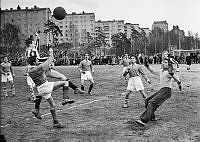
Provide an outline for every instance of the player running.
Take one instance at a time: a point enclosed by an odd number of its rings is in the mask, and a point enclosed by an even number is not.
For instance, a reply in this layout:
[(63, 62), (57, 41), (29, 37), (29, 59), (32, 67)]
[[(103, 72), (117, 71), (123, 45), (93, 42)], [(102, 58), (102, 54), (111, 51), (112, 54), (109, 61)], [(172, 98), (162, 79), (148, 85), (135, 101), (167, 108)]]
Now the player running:
[(14, 81), (13, 79), (15, 75), (13, 70), (12, 67), (11, 63), (9, 62), (7, 56), (5, 56), (2, 63), (1, 64), (0, 70), (1, 72), (1, 78), (2, 86), (3, 94), (6, 98), (8, 96), (7, 92), (7, 88), (6, 85), (7, 87), (7, 82), (9, 82), (11, 84), (12, 96), (15, 96), (15, 88)]
[(94, 75), (94, 71), (92, 67), (92, 63), (89, 59), (89, 55), (87, 54), (85, 54), (85, 59), (82, 61), (80, 63), (78, 67), (79, 70), (81, 74), (81, 89), (84, 90), (84, 82), (85, 80), (89, 80), (90, 84), (88, 92), (88, 95), (92, 95), (92, 93), (91, 93), (94, 83), (93, 77), (91, 73), (91, 71)]
[(129, 95), (133, 92), (135, 91), (139, 91), (141, 94), (144, 100), (146, 99), (146, 95), (144, 91), (144, 87), (140, 76), (141, 74), (149, 84), (150, 82), (150, 81), (143, 71), (141, 67), (141, 66), (136, 63), (136, 57), (132, 56), (131, 59), (131, 65), (127, 67), (123, 75), (125, 78), (127, 74), (129, 74), (129, 78), (128, 82), (127, 91), (125, 93), (121, 93), (121, 95), (125, 95), (125, 99), (124, 103), (123, 108), (127, 108), (128, 106)]

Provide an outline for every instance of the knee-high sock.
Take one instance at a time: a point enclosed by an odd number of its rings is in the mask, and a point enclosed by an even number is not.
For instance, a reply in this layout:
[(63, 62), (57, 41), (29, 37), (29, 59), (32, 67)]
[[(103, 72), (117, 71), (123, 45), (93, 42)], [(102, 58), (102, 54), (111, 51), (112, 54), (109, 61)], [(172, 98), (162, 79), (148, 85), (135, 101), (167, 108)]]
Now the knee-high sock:
[(15, 95), (15, 86), (13, 85), (11, 86), (12, 94)]
[(42, 98), (42, 96), (36, 96), (35, 106), (36, 107), (34, 108), (39, 110), (40, 109), (40, 105)]
[(78, 87), (68, 79), (65, 81), (68, 81), (69, 87), (73, 89), (74, 90), (76, 90)]
[(129, 94), (126, 94), (125, 98), (125, 102), (123, 103), (128, 104), (129, 96)]
[(2, 91), (5, 96), (7, 96), (7, 89), (5, 85), (3, 88), (2, 86)]
[(81, 85), (81, 89), (84, 90), (84, 85)]
[(69, 99), (68, 95), (69, 93), (69, 87), (68, 86), (64, 86), (63, 89), (63, 99)]
[(90, 93), (93, 87), (93, 83), (91, 84), (90, 84), (89, 88), (88, 93)]
[(56, 123), (58, 123), (57, 114), (56, 113), (56, 109), (55, 108), (51, 108), (50, 110), (52, 117), (54, 125)]

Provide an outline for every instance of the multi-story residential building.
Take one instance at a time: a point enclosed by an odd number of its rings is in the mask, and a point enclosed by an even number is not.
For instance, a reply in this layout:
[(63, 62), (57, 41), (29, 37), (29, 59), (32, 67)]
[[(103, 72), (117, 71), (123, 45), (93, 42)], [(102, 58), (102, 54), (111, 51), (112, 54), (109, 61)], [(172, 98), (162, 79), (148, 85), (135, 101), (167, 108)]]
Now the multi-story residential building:
[(140, 29), (139, 24), (133, 24), (134, 29), (140, 33), (142, 32), (141, 27)]
[[(26, 7), (25, 9), (20, 9), (22, 8), (18, 5), (17, 9), (10, 8), (10, 9), (1, 10), (1, 26), (5, 25), (6, 23), (10, 23), (18, 26), (22, 34), (23, 39), (20, 40), (23, 40), (24, 40), (31, 36), (29, 35), (34, 35), (35, 32), (40, 31), (41, 31), (40, 36), (40, 45), (46, 45), (52, 37), (49, 35), (43, 33), (44, 29), (45, 29), (44, 25), (47, 20), (51, 19), (51, 10), (48, 8), (40, 8), (36, 6), (32, 7), (34, 8), (30, 8)], [(24, 43), (23, 41), (21, 42)]]
[(167, 21), (154, 21), (152, 26), (152, 30), (157, 27), (161, 28), (161, 29), (165, 31), (163, 32), (167, 32), (168, 30), (168, 25)]
[(124, 26), (124, 31), (127, 37), (127, 38), (131, 38), (131, 34), (133, 29), (134, 29), (134, 25), (130, 23), (126, 23)]
[(65, 18), (62, 20), (57, 20), (54, 18), (53, 17), (53, 22), (55, 22), (57, 26), (59, 26), (60, 29), (62, 33), (63, 34), (58, 36), (58, 42), (61, 43), (67, 42), (72, 43), (74, 47), (77, 47), (81, 45), (79, 44), (85, 43), (87, 40), (88, 34), (92, 37), (96, 36), (95, 35), (95, 14), (93, 13), (85, 13), (84, 11), (81, 13), (77, 13), (73, 12), (72, 14), (66, 14)]
[(124, 20), (119, 20), (107, 21), (103, 21), (99, 20), (95, 22), (95, 27), (99, 27), (101, 28), (103, 32), (106, 37), (105, 40), (108, 45), (111, 45), (112, 43), (111, 36), (114, 34), (120, 33), (120, 32), (124, 33)]
[(144, 31), (146, 35), (144, 36), (148, 37), (150, 32), (149, 28), (141, 28), (140, 29), (139, 24), (135, 24), (127, 23), (124, 25), (124, 30), (126, 34), (128, 39), (131, 38), (132, 31), (135, 30), (139, 33), (142, 33)]
[(150, 29), (148, 28), (140, 28), (145, 32), (145, 35), (148, 39), (150, 35)]

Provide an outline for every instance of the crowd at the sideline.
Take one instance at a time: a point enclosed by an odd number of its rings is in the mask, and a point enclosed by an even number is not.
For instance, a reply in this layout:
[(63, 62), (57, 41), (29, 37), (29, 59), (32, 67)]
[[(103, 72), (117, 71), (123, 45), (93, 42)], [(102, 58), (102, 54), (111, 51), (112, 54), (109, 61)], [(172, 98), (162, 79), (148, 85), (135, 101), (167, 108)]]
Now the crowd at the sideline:
[[(119, 57), (114, 56), (110, 56), (106, 55), (108, 56), (99, 57), (91, 56), (91, 60), (94, 65), (118, 65), (123, 58), (123, 56), (117, 56)], [(82, 56), (75, 58), (71, 58), (67, 56), (59, 55), (55, 55), (56, 58), (55, 65), (60, 66), (74, 65), (78, 65), (83, 58)], [(145, 59), (146, 58), (150, 64), (161, 64), (162, 60), (162, 54), (160, 53), (158, 53), (152, 56), (148, 56), (143, 54), (139, 54), (136, 56), (139, 64), (143, 64), (143, 63)], [(26, 64), (26, 57), (23, 55), (21, 55), (21, 56), (15, 59), (11, 59), (12, 65), (15, 66), (25, 66)], [(194, 53), (189, 55), (191, 58), (192, 59), (192, 63), (196, 64), (200, 64), (200, 53), (198, 52)], [(186, 55), (182, 54), (181, 56), (171, 56), (180, 64), (185, 64), (186, 62), (186, 56), (187, 58), (188, 54)]]

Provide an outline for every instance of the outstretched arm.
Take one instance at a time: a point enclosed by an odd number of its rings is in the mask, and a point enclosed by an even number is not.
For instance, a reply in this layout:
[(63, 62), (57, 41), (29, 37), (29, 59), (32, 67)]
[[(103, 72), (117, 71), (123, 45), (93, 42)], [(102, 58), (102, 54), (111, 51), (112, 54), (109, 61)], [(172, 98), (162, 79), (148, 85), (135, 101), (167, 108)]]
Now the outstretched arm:
[(82, 63), (81, 61), (78, 67), (78, 69), (81, 73), (82, 71)]
[(10, 65), (10, 70), (13, 76), (15, 76), (11, 63)]
[(150, 66), (147, 60), (148, 59), (145, 59), (144, 64), (144, 65), (151, 73), (156, 75), (159, 76), (160, 75), (160, 71), (156, 70)]
[(142, 68), (140, 67), (139, 66), (138, 70), (140, 73), (148, 83), (151, 83), (149, 79), (145, 73), (144, 72)]
[(94, 73), (93, 66), (92, 67), (92, 63), (91, 61), (90, 68), (92, 73)]
[(0, 66), (0, 70), (1, 74), (6, 74), (3, 70), (3, 68), (1, 64)]
[(49, 50), (49, 56), (47, 60), (43, 63), (38, 66), (41, 67), (45, 70), (48, 70), (53, 63), (54, 63), (53, 50), (51, 47)]
[(177, 83), (180, 91), (182, 91), (181, 81), (180, 80), (178, 76), (179, 75), (173, 74), (172, 77)]
[(156, 70), (150, 66), (147, 67), (148, 66), (146, 66), (148, 70), (153, 74), (159, 76), (160, 75), (160, 71)]

